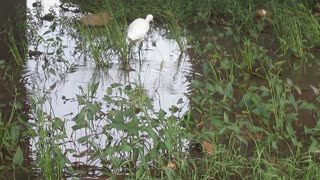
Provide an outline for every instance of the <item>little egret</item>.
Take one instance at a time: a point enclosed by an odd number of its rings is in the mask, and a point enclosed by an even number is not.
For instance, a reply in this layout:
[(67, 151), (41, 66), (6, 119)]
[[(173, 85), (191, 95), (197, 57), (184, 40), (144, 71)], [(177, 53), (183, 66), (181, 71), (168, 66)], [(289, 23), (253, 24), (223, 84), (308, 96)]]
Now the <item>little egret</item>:
[(127, 36), (130, 42), (129, 49), (129, 55), (130, 53), (131, 47), (131, 43), (133, 42), (137, 42), (140, 44), (139, 47), (139, 58), (140, 56), (140, 52), (142, 45), (142, 41), (145, 35), (146, 35), (150, 28), (150, 21), (153, 21), (153, 15), (149, 14), (148, 14), (145, 19), (140, 18), (136, 19), (129, 25), (127, 33)]

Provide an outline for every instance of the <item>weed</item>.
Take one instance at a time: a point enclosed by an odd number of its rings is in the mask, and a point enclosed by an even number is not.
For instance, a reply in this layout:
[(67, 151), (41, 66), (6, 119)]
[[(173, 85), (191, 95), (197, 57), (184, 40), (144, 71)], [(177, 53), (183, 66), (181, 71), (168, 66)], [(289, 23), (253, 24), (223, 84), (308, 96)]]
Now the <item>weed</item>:
[(43, 110), (45, 97), (37, 99), (31, 99), (32, 112), (35, 123), (34, 126), (34, 131), (36, 135), (35, 139), (35, 149), (37, 152), (37, 166), (42, 170), (38, 173), (45, 177), (49, 179), (59, 179), (63, 177), (66, 166), (70, 162), (65, 156), (63, 151), (61, 147), (61, 143), (64, 144), (64, 139), (66, 136), (65, 127), (65, 123), (62, 119), (58, 118), (52, 118), (50, 114), (46, 114)]
[(128, 64), (127, 60), (128, 56), (128, 48), (125, 30), (124, 26), (125, 27), (127, 27), (127, 22), (125, 18), (124, 17), (124, 11), (122, 7), (120, 5), (120, 9), (121, 10), (116, 13), (114, 13), (111, 9), (110, 5), (108, 3), (109, 13), (110, 11), (112, 18), (113, 16), (113, 20), (111, 20), (109, 24), (108, 22), (105, 27), (107, 37), (107, 41), (109, 45), (119, 57), (121, 63), (124, 67), (129, 65)]
[(303, 4), (299, 4), (281, 5), (272, 1), (271, 6), (273, 13), (273, 23), (272, 23), (277, 34), (277, 35), (282, 49), (285, 55), (289, 49), (298, 57), (303, 57), (306, 53), (306, 49), (315, 46), (319, 46), (320, 38), (315, 34), (319, 34), (319, 30), (320, 28), (319, 24), (315, 18), (311, 15), (309, 9), (305, 8)]
[(92, 57), (92, 58), (98, 66), (110, 66), (111, 62), (112, 53), (108, 48), (109, 45), (106, 43), (106, 39), (104, 36), (104, 31), (103, 31), (99, 29), (82, 27), (82, 25), (79, 25), (79, 29), (81, 34), (81, 49), (82, 51), (86, 57)]

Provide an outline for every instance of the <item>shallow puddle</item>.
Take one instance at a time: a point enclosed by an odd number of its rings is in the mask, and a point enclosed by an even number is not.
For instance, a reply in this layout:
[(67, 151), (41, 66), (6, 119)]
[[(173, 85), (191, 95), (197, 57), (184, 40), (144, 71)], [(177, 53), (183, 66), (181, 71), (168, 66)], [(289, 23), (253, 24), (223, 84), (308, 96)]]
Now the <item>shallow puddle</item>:
[[(27, 69), (27, 74), (30, 81), (28, 87), (31, 97), (41, 98), (45, 97), (47, 100), (43, 108), (48, 112), (45, 113), (65, 120), (66, 136), (64, 149), (74, 149), (78, 152), (66, 155), (70, 161), (75, 164), (79, 163), (85, 166), (89, 157), (85, 155), (90, 149), (87, 144), (81, 144), (76, 142), (78, 138), (96, 131), (101, 131), (106, 122), (98, 121), (91, 132), (87, 129), (74, 131), (72, 127), (74, 123), (72, 119), (80, 111), (76, 95), (82, 95), (81, 89), (87, 92), (89, 86), (93, 83), (100, 82), (95, 96), (100, 101), (106, 93), (107, 88), (114, 83), (119, 83), (126, 85), (133, 83), (139, 85), (145, 89), (147, 94), (153, 101), (155, 111), (162, 109), (168, 113), (171, 105), (177, 105), (177, 101), (184, 102), (180, 106), (177, 114), (182, 114), (188, 110), (188, 100), (186, 96), (189, 84), (187, 77), (191, 70), (191, 65), (187, 56), (180, 51), (177, 43), (173, 40), (167, 39), (165, 33), (164, 29), (157, 28), (156, 24), (152, 25), (150, 32), (143, 42), (141, 64), (138, 58), (138, 54), (135, 48), (134, 57), (130, 62), (130, 66), (135, 70), (127, 72), (121, 69), (121, 65), (117, 58), (111, 59), (111, 67), (105, 68), (96, 66), (94, 60), (77, 50), (78, 46), (81, 42), (76, 37), (79, 35), (74, 34), (75, 28), (66, 24), (59, 25), (59, 22), (66, 23), (79, 19), (81, 15), (70, 12), (60, 14), (59, 7), (59, 1), (42, 2), (42, 7), (33, 7), (34, 0), (28, 0), (28, 7), (30, 12), (28, 25), (30, 25), (29, 35), (36, 33), (45, 40), (38, 44), (34, 41), (30, 41), (28, 47), (28, 51), (39, 51), (43, 53), (39, 56), (33, 56), (28, 58)], [(53, 21), (41, 21), (37, 18), (49, 13), (56, 14)], [(96, 143), (106, 147), (107, 137), (99, 137)], [(112, 132), (114, 140), (121, 140), (121, 135), (116, 130)], [(61, 39), (56, 47), (55, 42), (47, 39), (58, 37)], [(58, 48), (63, 46), (63, 52), (57, 55), (56, 53)], [(92, 162), (88, 164), (99, 166), (99, 162)], [(68, 62), (57, 62), (62, 59)], [(35, 40), (40, 37), (35, 36), (32, 40)], [(51, 31), (54, 25), (55, 30)], [(37, 137), (34, 142), (38, 141)], [(33, 144), (33, 149), (36, 149)]]
[[(89, 59), (82, 54), (75, 56), (76, 52), (75, 46), (78, 42), (65, 32), (65, 36), (58, 36), (63, 40), (62, 45), (65, 46), (64, 51), (63, 59), (67, 60), (68, 64), (72, 64), (73, 69), (71, 73), (61, 64), (54, 62), (59, 60), (44, 54), (36, 58), (32, 57), (28, 59), (28, 74), (33, 82), (31, 86), (39, 86), (36, 88), (30, 88), (35, 94), (38, 91), (47, 91), (52, 102), (52, 110), (57, 116), (61, 116), (72, 113), (78, 110), (77, 102), (67, 101), (64, 99), (75, 99), (75, 94), (79, 94), (79, 86), (86, 88), (88, 84), (99, 81), (100, 85), (97, 94), (98, 97), (105, 94), (106, 87), (113, 83), (120, 83), (124, 85), (130, 83), (136, 83), (140, 85), (148, 91), (148, 95), (154, 99), (156, 109), (163, 109), (167, 112), (169, 107), (177, 102), (181, 98), (187, 103), (187, 99), (183, 93), (187, 93), (188, 82), (186, 77), (191, 70), (191, 66), (188, 61), (188, 57), (181, 53), (177, 44), (174, 40), (167, 39), (164, 34), (164, 30), (159, 29), (153, 26), (151, 31), (148, 35), (147, 39), (143, 42), (142, 61), (141, 66), (138, 59), (136, 50), (134, 59), (129, 63), (134, 71), (127, 72), (122, 69), (117, 59), (112, 60), (112, 66), (109, 68), (102, 68), (96, 67), (94, 60)], [(51, 1), (51, 4), (44, 3), (43, 12), (40, 14), (45, 14), (49, 12), (50, 7), (54, 9), (60, 3)], [(37, 50), (43, 52), (53, 52), (54, 49), (47, 48), (48, 44), (45, 42), (38, 46)], [(52, 22), (43, 21), (43, 26), (39, 30), (39, 34), (47, 31)], [(56, 32), (53, 32), (41, 37), (45, 39), (57, 36), (57, 32), (62, 31), (64, 27), (59, 28), (59, 25)], [(50, 74), (49, 68), (56, 68), (60, 70), (56, 75)], [(46, 67), (45, 61), (52, 61), (51, 66)], [(31, 5), (34, 1), (28, 1), (28, 8), (33, 9)], [(29, 50), (35, 50), (30, 43)], [(41, 67), (45, 68), (44, 71)]]

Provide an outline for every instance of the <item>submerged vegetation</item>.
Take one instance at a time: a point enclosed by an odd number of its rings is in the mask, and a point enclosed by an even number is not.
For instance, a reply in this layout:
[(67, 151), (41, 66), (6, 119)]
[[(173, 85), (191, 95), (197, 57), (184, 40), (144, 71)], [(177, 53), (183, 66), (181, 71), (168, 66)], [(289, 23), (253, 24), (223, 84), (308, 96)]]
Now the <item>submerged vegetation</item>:
[[(316, 1), (237, 0), (169, 1), (165, 0), (153, 1), (140, 0), (136, 1), (108, 1), (64, 0), (70, 7), (77, 5), (83, 13), (107, 13), (112, 18), (102, 27), (87, 27), (77, 21), (71, 23), (62, 15), (49, 26), (49, 30), (40, 35), (36, 33), (41, 24), (35, 20), (31, 20), (27, 33), (29, 44), (36, 52), (40, 43), (46, 42), (46, 62), (42, 67), (45, 72), (63, 79), (64, 72), (72, 72), (75, 65), (63, 56), (65, 48), (63, 41), (59, 36), (67, 30), (78, 42), (75, 46), (77, 53), (83, 53), (86, 58), (92, 59), (98, 67), (109, 67), (117, 60), (124, 66), (129, 66), (127, 41), (125, 36), (127, 25), (134, 19), (152, 13), (155, 18), (155, 25), (167, 29), (166, 36), (176, 40), (182, 53), (188, 54), (194, 67), (194, 77), (190, 83), (189, 104), (181, 99), (167, 111), (154, 108), (152, 99), (138, 82), (130, 82), (126, 84), (115, 83), (106, 89), (103, 97), (96, 95), (100, 82), (92, 82), (85, 87), (79, 87), (79, 92), (74, 99), (78, 104), (79, 112), (71, 117), (56, 117), (54, 112), (45, 108), (50, 103), (45, 90), (29, 98), (31, 122), (24, 126), (28, 135), (32, 139), (35, 152), (35, 173), (47, 179), (58, 179), (70, 177), (86, 177), (144, 179), (158, 178), (163, 179), (273, 179), (311, 179), (319, 176), (320, 124), (319, 72), (320, 27)], [(16, 113), (14, 108), (11, 116), (0, 115), (0, 172), (7, 171), (6, 161), (12, 161), (15, 166), (9, 167), (15, 170), (23, 165), (23, 154), (18, 142), (22, 131), (12, 118)], [(22, 65), (22, 56), (14, 56), (18, 65)], [(12, 53), (16, 55), (17, 46), (11, 46)], [(265, 10), (267, 14), (256, 14), (261, 9)], [(184, 106), (188, 106), (187, 111), (182, 111)], [(47, 37), (57, 31), (54, 37)], [(17, 104), (13, 104), (17, 108), (22, 108)], [(6, 157), (3, 152), (11, 155)], [(55, 84), (48, 88), (53, 89)], [(5, 68), (2, 62), (1, 68)]]

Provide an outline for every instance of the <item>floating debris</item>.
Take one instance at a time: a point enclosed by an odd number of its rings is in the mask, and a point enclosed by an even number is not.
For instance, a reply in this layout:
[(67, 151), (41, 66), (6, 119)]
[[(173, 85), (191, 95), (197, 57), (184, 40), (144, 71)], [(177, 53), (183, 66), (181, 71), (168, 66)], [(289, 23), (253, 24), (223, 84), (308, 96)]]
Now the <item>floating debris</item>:
[(256, 16), (259, 17), (263, 17), (267, 15), (268, 13), (268, 11), (263, 9), (258, 9), (260, 10), (256, 10)]
[(67, 12), (69, 11), (75, 13), (79, 13), (80, 11), (80, 9), (71, 5), (72, 4), (67, 3), (63, 3), (58, 6), (60, 7), (62, 11)]
[(81, 20), (82, 23), (87, 26), (102, 26), (104, 25), (112, 19), (110, 15), (111, 14), (109, 14), (105, 12), (101, 13), (95, 14), (90, 14), (82, 17)]
[(205, 124), (204, 121), (200, 121), (197, 125), (196, 123), (196, 127), (201, 127)]
[(51, 13), (49, 13), (40, 18), (42, 20), (48, 21), (52, 21), (54, 19), (54, 15)]
[(31, 4), (33, 5), (31, 6), (36, 7), (41, 7), (41, 2), (36, 2)]
[(40, 51), (36, 51), (30, 50), (28, 52), (29, 57), (38, 56), (42, 55), (44, 53)]
[(173, 162), (169, 161), (167, 165), (167, 167), (172, 169), (175, 170), (177, 169), (177, 165)]

